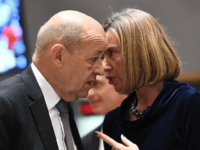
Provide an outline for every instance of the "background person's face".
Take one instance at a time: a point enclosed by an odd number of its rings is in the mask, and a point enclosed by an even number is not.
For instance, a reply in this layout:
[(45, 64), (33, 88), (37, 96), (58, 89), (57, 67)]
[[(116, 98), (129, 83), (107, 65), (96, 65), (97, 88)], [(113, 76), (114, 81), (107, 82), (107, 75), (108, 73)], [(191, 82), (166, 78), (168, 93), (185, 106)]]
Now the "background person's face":
[(93, 113), (96, 114), (101, 114), (106, 115), (109, 111), (114, 109), (120, 105), (124, 98), (126, 98), (126, 95), (119, 94), (119, 93), (115, 91), (114, 87), (108, 83), (108, 79), (106, 79), (105, 75), (103, 76), (97, 76), (96, 81), (92, 88), (89, 90), (87, 98), (93, 110)]
[(124, 81), (124, 62), (122, 53), (121, 48), (121, 46), (117, 37), (111, 30), (109, 30), (106, 32), (106, 36), (108, 44), (108, 49), (105, 53), (105, 57), (103, 61), (103, 65), (105, 72), (108, 72), (108, 75), (106, 76), (109, 80), (109, 83), (113, 85), (114, 85), (116, 91), (119, 92), (122, 90)]

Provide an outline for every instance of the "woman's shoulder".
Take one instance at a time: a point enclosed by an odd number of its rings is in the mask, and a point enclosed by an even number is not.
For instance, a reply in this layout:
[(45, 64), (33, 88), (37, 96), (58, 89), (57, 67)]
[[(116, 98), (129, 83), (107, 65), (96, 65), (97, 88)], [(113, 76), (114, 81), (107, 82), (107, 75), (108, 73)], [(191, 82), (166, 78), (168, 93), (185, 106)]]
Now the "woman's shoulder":
[(115, 120), (116, 122), (119, 117), (119, 114), (121, 106), (120, 108), (120, 106), (118, 107), (113, 110), (109, 111), (105, 117), (104, 122), (105, 125), (108, 124), (110, 125), (111, 124), (115, 122)]
[[(193, 87), (189, 88), (181, 92), (178, 96), (176, 100), (176, 104), (177, 103), (179, 107), (177, 108), (181, 108), (181, 109), (183, 112), (183, 116), (187, 121), (188, 119), (189, 118), (187, 117), (192, 118), (194, 117), (189, 117), (190, 116), (195, 116), (200, 118), (200, 113), (199, 114), (200, 106), (200, 92), (196, 91)], [(198, 113), (199, 115), (197, 115)]]
[(188, 84), (184, 82), (180, 82), (172, 80), (168, 80), (170, 81), (165, 82), (165, 86), (166, 86), (163, 91), (162, 96), (169, 97), (169, 99), (176, 100), (176, 102), (183, 104), (189, 103), (191, 100), (194, 101), (199, 101), (200, 103), (200, 92), (196, 91), (197, 90)]
[(189, 89), (185, 91), (181, 94), (183, 96), (180, 96), (184, 99), (182, 100), (185, 100), (186, 104), (189, 105), (195, 105), (193, 106), (198, 105), (200, 110), (200, 92), (199, 92), (195, 90)]
[(181, 99), (187, 103), (189, 103), (193, 101), (195, 101), (200, 102), (200, 92), (196, 91), (193, 87), (189, 86), (188, 87), (188, 88), (182, 91), (179, 96)]

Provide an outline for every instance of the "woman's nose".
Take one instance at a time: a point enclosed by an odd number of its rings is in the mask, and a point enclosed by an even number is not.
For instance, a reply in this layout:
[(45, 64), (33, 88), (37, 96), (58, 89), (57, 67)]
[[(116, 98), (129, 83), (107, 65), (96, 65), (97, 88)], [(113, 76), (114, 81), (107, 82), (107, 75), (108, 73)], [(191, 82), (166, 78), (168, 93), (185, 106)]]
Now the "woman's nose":
[(108, 58), (106, 56), (102, 62), (103, 64), (104, 71), (108, 71), (112, 69), (112, 68), (111, 64)]

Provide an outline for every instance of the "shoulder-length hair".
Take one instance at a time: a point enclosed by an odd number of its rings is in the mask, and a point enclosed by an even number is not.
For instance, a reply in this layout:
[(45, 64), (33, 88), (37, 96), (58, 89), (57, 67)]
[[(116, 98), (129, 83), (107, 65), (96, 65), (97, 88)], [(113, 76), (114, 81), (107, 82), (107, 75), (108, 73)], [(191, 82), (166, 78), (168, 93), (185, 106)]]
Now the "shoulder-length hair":
[(148, 85), (152, 85), (170, 78), (175, 78), (179, 76), (181, 68), (181, 64), (169, 39), (170, 39), (166, 34), (161, 26), (156, 19), (149, 14), (143, 11), (137, 9), (133, 9), (127, 8), (120, 12), (112, 14), (112, 16), (105, 21), (103, 25), (105, 31), (110, 29), (115, 32), (118, 38), (121, 45), (125, 68), (125, 81), (122, 89), (120, 93), (128, 94), (132, 92)]

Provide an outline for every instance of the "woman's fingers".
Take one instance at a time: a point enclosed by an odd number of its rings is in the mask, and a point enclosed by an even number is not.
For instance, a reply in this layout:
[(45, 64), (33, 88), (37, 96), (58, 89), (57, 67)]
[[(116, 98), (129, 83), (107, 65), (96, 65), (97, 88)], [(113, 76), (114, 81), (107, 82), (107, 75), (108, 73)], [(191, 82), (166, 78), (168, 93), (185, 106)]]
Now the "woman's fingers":
[(133, 143), (129, 140), (122, 134), (121, 136), (121, 140), (125, 146), (126, 144), (127, 147), (131, 147), (135, 149), (133, 150), (139, 150), (138, 146), (137, 145)]
[(112, 147), (115, 147), (118, 143), (114, 140), (105, 134), (101, 132), (95, 131), (96, 134), (97, 132), (97, 137), (101, 138), (102, 139), (108, 144)]
[(105, 134), (101, 132), (96, 131), (94, 132), (98, 135), (96, 136), (102, 139), (108, 144), (112, 147), (117, 150), (139, 150), (138, 146), (137, 145), (133, 143), (124, 136), (122, 134), (121, 137), (122, 142), (127, 146), (125, 146), (122, 144), (117, 142)]

